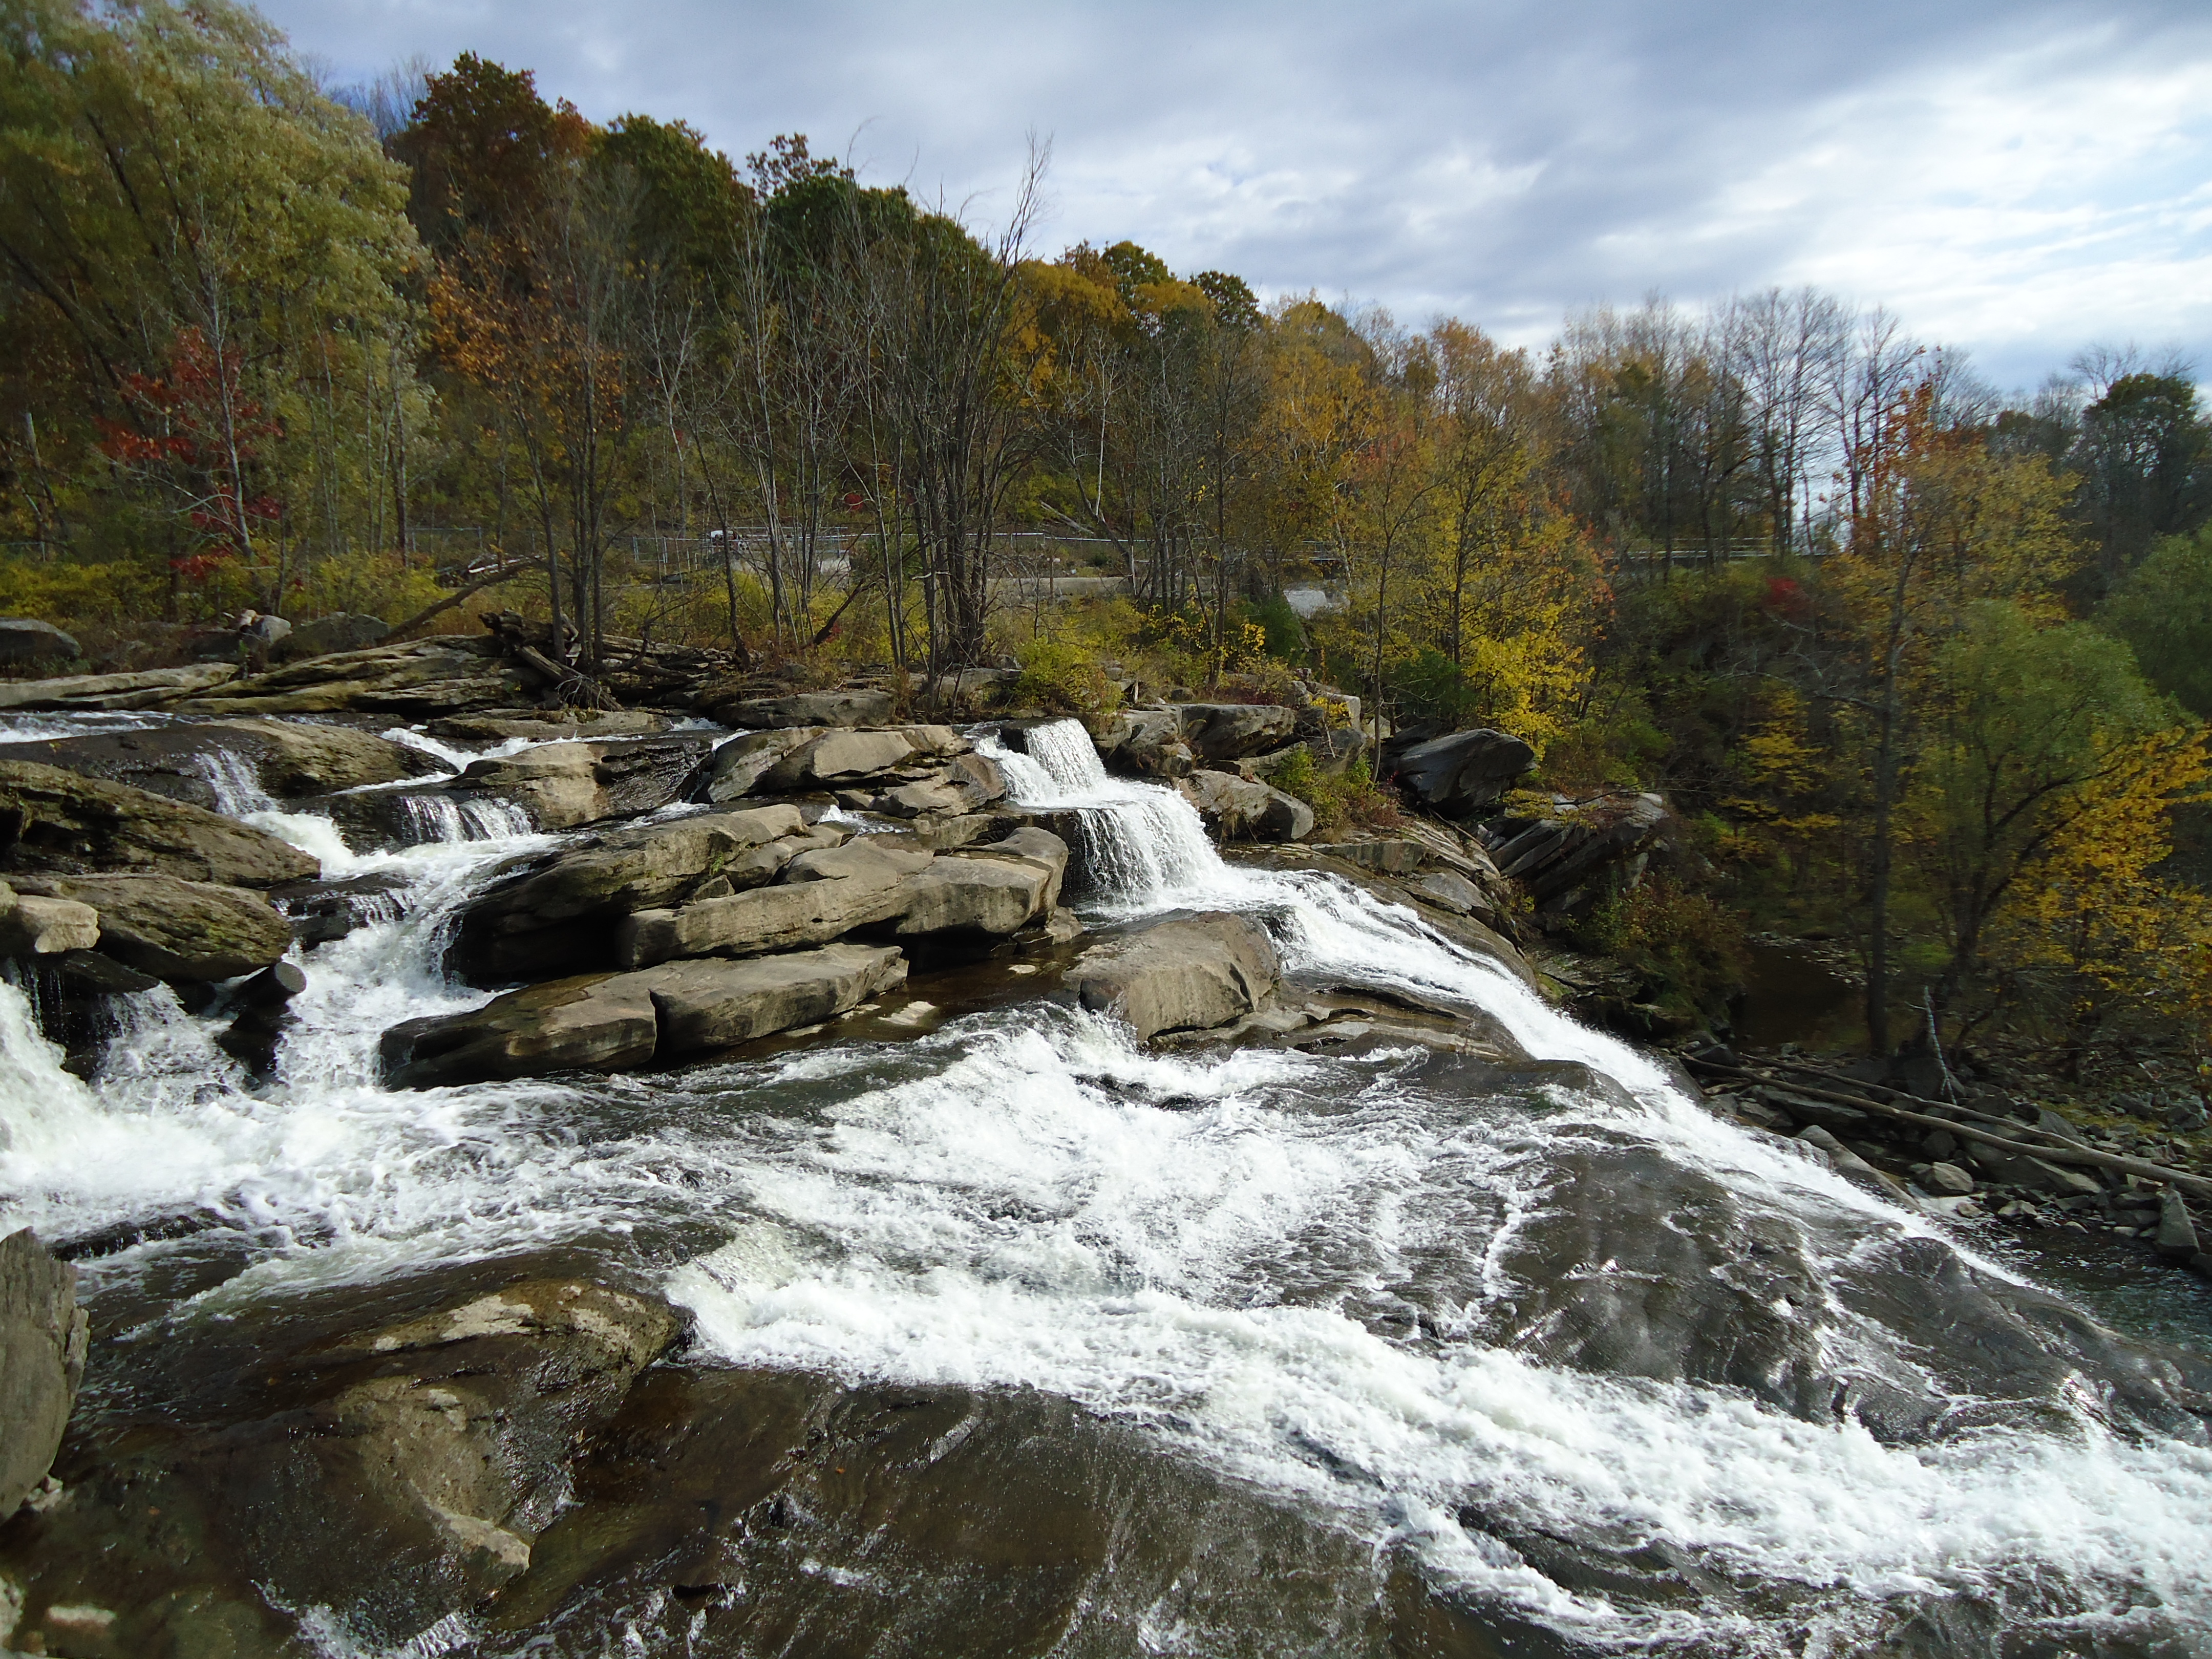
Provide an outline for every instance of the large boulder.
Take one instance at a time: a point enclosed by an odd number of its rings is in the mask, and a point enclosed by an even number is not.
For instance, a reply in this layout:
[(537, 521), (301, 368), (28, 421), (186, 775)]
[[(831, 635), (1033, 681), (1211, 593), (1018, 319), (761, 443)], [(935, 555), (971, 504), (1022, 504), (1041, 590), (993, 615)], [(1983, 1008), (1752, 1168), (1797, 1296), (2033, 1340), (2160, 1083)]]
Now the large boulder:
[(0, 618), (0, 670), (41, 666), (73, 660), (82, 654), (76, 639), (54, 625), (39, 620), (22, 618)]
[(1662, 841), (1670, 818), (1663, 799), (1656, 793), (1606, 795), (1562, 806), (1557, 815), (1525, 825), (1490, 851), (1498, 873), (1522, 884), (1544, 912), (1571, 912), (1585, 908), (1604, 887), (1595, 879), (1609, 871), (1623, 871), (1631, 881), (1642, 873), (1650, 855)]
[(939, 859), (907, 884), (907, 904), (894, 930), (902, 938), (968, 933), (1007, 935), (1051, 913), (1056, 906), (1070, 857), (1067, 843), (1043, 830), (1025, 824), (995, 843), (966, 848)]
[(190, 881), (258, 887), (313, 878), (321, 872), (318, 860), (257, 829), (186, 803), (34, 763), (0, 760), (0, 873), (88, 874), (106, 872), (159, 873)]
[(28, 957), (58, 957), (94, 949), (100, 939), (100, 917), (90, 905), (66, 899), (17, 894), (6, 883), (0, 883), (0, 959)]
[(1066, 977), (1082, 1007), (1115, 1017), (1128, 1024), (1141, 1041), (1164, 1031), (1216, 1027), (1258, 1009), (1270, 1000), (1280, 976), (1279, 959), (1264, 929), (1249, 918), (1229, 913), (1211, 913), (1170, 921), (1093, 946), (1079, 957)]
[(960, 755), (969, 745), (951, 728), (940, 726), (911, 726), (873, 730), (798, 727), (746, 733), (720, 744), (708, 762), (702, 797), (713, 804), (726, 804), (749, 795), (769, 795), (842, 788), (886, 777), (914, 762)]
[(277, 643), (274, 655), (285, 661), (356, 650), (377, 645), (390, 634), (390, 627), (380, 618), (369, 615), (342, 612), (314, 618), (295, 625), (289, 635)]
[(90, 907), (99, 915), (98, 950), (138, 971), (176, 984), (222, 981), (266, 968), (284, 955), (295, 939), (291, 923), (260, 892), (159, 875), (32, 878), (45, 896)]
[(795, 727), (850, 727), (883, 726), (890, 720), (895, 705), (890, 691), (868, 688), (845, 688), (832, 690), (761, 698), (738, 699), (715, 704), (712, 716), (723, 724), (748, 731)]
[(820, 944), (902, 915), (909, 900), (906, 882), (930, 865), (936, 855), (929, 851), (883, 844), (885, 838), (870, 837), (839, 848), (810, 852), (793, 860), (778, 884), (688, 903), (673, 909), (647, 909), (627, 918), (617, 929), (617, 956), (625, 967), (644, 967), (680, 957), (759, 955)]
[(618, 738), (649, 736), (665, 731), (671, 723), (668, 716), (642, 710), (569, 709), (558, 711), (507, 710), (448, 717), (428, 723), (429, 735), (451, 740), (499, 743), (518, 738), (533, 742), (572, 739), (596, 741)]
[(461, 913), (451, 959), (454, 969), (477, 983), (491, 983), (615, 964), (614, 924), (633, 912), (667, 907), (709, 883), (714, 897), (767, 882), (796, 855), (842, 843), (846, 832), (829, 825), (810, 831), (795, 807), (778, 804), (736, 811), (715, 812), (621, 830), (525, 866), (485, 889)]
[(1190, 704), (1182, 705), (1179, 711), (1183, 739), (1194, 756), (1202, 763), (1232, 761), (1279, 747), (1297, 735), (1297, 711), (1287, 706), (1271, 704)]
[(1178, 785), (1197, 808), (1210, 833), (1220, 840), (1299, 841), (1311, 834), (1315, 824), (1314, 811), (1304, 802), (1268, 785), (1219, 771), (1196, 770)]
[(582, 975), (510, 992), (475, 1011), (409, 1021), (386, 1032), (380, 1046), (387, 1082), (398, 1087), (428, 1087), (538, 1076), (568, 1071), (617, 1071), (708, 1052), (831, 1017), (904, 980), (905, 963), (896, 948), (842, 945), (747, 961), (690, 960), (612, 975)]
[(87, 1352), (87, 1317), (76, 1304), (75, 1267), (53, 1257), (27, 1228), (0, 1239), (0, 1522), (13, 1515), (27, 1495), (44, 1480), (62, 1438), (82, 1377)]
[(1396, 782), (1428, 807), (1447, 817), (1468, 817), (1496, 802), (1534, 764), (1534, 750), (1524, 740), (1497, 731), (1478, 729), (1451, 733), (1385, 753), (1385, 766)]
[(1094, 740), (1103, 763), (1115, 773), (1148, 778), (1178, 778), (1188, 775), (1195, 764), (1192, 750), (1184, 738), (1181, 714), (1173, 708), (1120, 711)]
[(75, 736), (0, 745), (0, 760), (25, 760), (119, 783), (211, 810), (238, 806), (240, 795), (258, 790), (274, 796), (310, 797), (445, 770), (441, 763), (424, 752), (358, 729), (276, 720), (250, 719)]
[(661, 808), (677, 799), (706, 752), (706, 738), (676, 735), (604, 743), (558, 742), (528, 750), (514, 756), (479, 760), (468, 766), (453, 787), (458, 791), (487, 793), (522, 805), (539, 830), (561, 830), (614, 817), (634, 816)]

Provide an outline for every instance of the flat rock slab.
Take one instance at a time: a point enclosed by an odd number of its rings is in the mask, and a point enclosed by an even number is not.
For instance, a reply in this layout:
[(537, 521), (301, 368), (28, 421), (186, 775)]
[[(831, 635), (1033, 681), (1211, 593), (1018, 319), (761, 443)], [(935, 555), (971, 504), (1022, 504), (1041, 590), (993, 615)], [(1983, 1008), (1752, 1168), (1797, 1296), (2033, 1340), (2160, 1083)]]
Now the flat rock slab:
[(0, 760), (0, 873), (35, 872), (77, 875), (121, 872), (163, 874), (190, 881), (260, 888), (320, 875), (320, 861), (264, 832), (210, 811), (145, 791), (33, 763)]
[(209, 982), (228, 979), (267, 967), (283, 957), (294, 941), (292, 923), (260, 892), (151, 874), (34, 878), (45, 896), (88, 906), (98, 914), (97, 950), (140, 973), (174, 983)]
[(386, 1032), (380, 1047), (388, 1083), (396, 1087), (425, 1087), (538, 1076), (568, 1071), (618, 1071), (715, 1050), (834, 1016), (905, 980), (905, 961), (896, 947), (840, 945), (748, 961), (690, 960), (619, 975), (580, 975), (508, 993), (475, 1011), (407, 1022)]
[(716, 705), (714, 716), (728, 726), (752, 730), (805, 726), (850, 727), (884, 725), (891, 720), (895, 702), (889, 690), (852, 689), (763, 698), (741, 699)]
[(1265, 930), (1249, 918), (1229, 913), (1212, 913), (1164, 923), (1092, 947), (1079, 957), (1066, 978), (1084, 1008), (1120, 1018), (1144, 1041), (1163, 1031), (1212, 1028), (1253, 1012), (1271, 999), (1280, 977), (1279, 958)]

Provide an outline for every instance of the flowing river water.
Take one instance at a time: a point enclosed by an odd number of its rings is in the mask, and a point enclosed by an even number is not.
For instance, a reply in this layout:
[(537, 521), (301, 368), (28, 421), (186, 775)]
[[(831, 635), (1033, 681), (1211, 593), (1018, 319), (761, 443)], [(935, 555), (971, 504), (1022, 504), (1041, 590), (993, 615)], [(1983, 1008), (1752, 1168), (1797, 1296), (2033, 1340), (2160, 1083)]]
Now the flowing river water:
[[(1714, 1120), (1650, 1057), (1567, 1020), (1509, 973), (1334, 877), (1226, 865), (1178, 794), (1108, 777), (1072, 722), (994, 752), (1022, 804), (1076, 814), (1093, 924), (1225, 908), (1263, 919), (1293, 981), (1457, 1006), (1490, 1042), (1482, 1055), (1408, 1044), (1147, 1053), (1112, 1024), (1051, 1000), (995, 1007), (902, 1039), (832, 1041), (664, 1074), (396, 1091), (376, 1080), (376, 1038), (394, 1023), (486, 1000), (442, 975), (442, 945), (458, 904), (504, 860), (556, 843), (509, 812), (423, 805), (413, 847), (356, 854), (327, 818), (284, 813), (241, 775), (218, 779), (228, 808), (319, 856), (326, 876), (383, 878), (389, 915), (313, 951), (274, 1081), (254, 1089), (167, 990), (140, 994), (91, 1085), (64, 1070), (20, 987), (0, 984), (0, 1231), (28, 1223), (52, 1241), (137, 1237), (83, 1261), (95, 1325), (120, 1343), (174, 1340), (331, 1289), (556, 1246), (651, 1274), (696, 1322), (688, 1363), (1054, 1397), (1350, 1542), (1336, 1602), (1372, 1602), (1385, 1561), (1412, 1561), (1431, 1591), (1541, 1634), (1552, 1651), (1857, 1652), (1905, 1627), (1935, 1632), (1911, 1651), (2196, 1653), (2212, 1626), (2212, 1451), (2203, 1431), (2203, 1359), (2118, 1334), (1924, 1216), (1872, 1198), (1787, 1145)], [(1329, 1635), (1254, 1633), (1270, 1601), (1247, 1588), (1234, 1633), (1158, 1614), (1107, 1652), (1344, 1651)], [(648, 1620), (605, 1652), (691, 1652)]]

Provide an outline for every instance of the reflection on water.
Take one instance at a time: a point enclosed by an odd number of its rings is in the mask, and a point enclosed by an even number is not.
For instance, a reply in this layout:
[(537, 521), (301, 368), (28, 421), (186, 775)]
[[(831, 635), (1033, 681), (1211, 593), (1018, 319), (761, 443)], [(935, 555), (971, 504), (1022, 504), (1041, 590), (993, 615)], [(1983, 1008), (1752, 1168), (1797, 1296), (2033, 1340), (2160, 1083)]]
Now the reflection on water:
[(1791, 1043), (1812, 1050), (1838, 1050), (1862, 1046), (1863, 1031), (1856, 986), (1826, 966), (1804, 945), (1755, 940), (1749, 943), (1744, 997), (1732, 1020), (1737, 1042), (1750, 1048), (1772, 1048)]

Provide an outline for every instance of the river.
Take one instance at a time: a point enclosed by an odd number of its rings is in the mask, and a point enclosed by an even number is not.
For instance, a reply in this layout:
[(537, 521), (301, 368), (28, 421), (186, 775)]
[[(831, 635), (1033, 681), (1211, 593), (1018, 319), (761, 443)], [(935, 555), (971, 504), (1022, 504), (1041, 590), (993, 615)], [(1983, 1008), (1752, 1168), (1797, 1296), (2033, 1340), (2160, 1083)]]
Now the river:
[[(421, 814), (419, 845), (361, 854), (327, 819), (287, 814), (234, 777), (231, 809), (320, 857), (326, 875), (386, 878), (392, 914), (314, 951), (273, 1084), (254, 1090), (167, 989), (141, 994), (92, 1085), (64, 1072), (17, 984), (0, 986), (0, 1231), (29, 1223), (52, 1240), (140, 1239), (79, 1254), (96, 1332), (111, 1345), (178, 1344), (331, 1291), (553, 1248), (652, 1276), (696, 1323), (686, 1365), (1066, 1401), (1157, 1455), (1340, 1541), (1327, 1595), (1255, 1591), (1230, 1548), (1198, 1553), (1212, 1613), (1071, 1626), (1056, 1652), (1364, 1652), (1351, 1633), (1405, 1563), (1433, 1599), (1558, 1652), (1846, 1653), (1851, 1651), (2203, 1653), (2212, 1616), (2212, 1453), (2203, 1425), (2203, 1358), (2105, 1324), (1941, 1221), (1875, 1200), (1790, 1146), (1713, 1119), (1654, 1058), (1567, 1020), (1509, 973), (1334, 877), (1225, 864), (1179, 795), (1107, 775), (1072, 722), (994, 750), (1018, 800), (1079, 815), (1094, 928), (1199, 908), (1261, 916), (1301, 984), (1401, 990), (1464, 1010), (1482, 1053), (1399, 1043), (1148, 1053), (1105, 1020), (1042, 1000), (894, 1030), (889, 1010), (808, 1043), (662, 1074), (395, 1092), (376, 1081), (376, 1037), (397, 1021), (485, 1001), (439, 968), (455, 906), (506, 859), (556, 843), (511, 815)], [(552, 1636), (464, 1636), (407, 1651), (702, 1653), (695, 1627), (632, 1611)], [(95, 1417), (118, 1389), (95, 1356), (85, 1401)], [(385, 1652), (331, 1628), (326, 1652)]]

